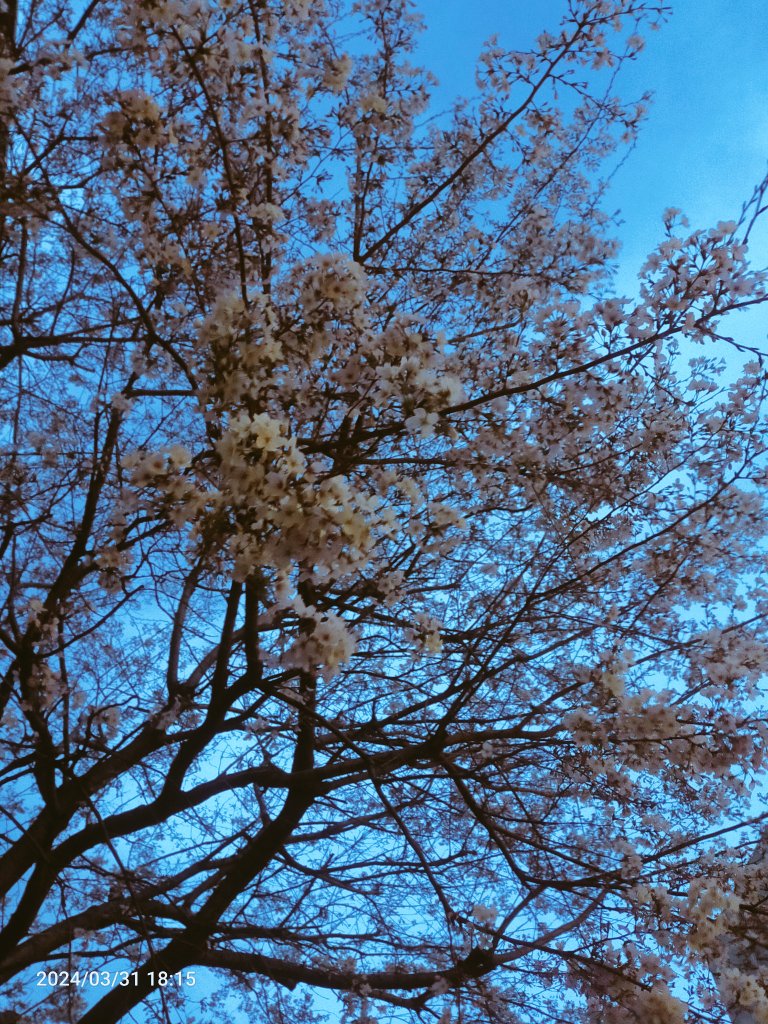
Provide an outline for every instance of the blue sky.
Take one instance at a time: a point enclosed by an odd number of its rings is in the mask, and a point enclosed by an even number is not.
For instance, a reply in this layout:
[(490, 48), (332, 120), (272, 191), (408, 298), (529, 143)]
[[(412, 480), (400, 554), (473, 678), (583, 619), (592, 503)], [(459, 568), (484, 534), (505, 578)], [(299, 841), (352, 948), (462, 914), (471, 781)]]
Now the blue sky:
[[(768, 161), (768, 5), (763, 0), (683, 0), (673, 4), (673, 14), (659, 32), (645, 32), (647, 46), (635, 63), (625, 66), (619, 92), (631, 99), (650, 89), (656, 94), (637, 146), (615, 176), (607, 207), (621, 210), (623, 225), (619, 234), (623, 244), (618, 289), (630, 290), (640, 264), (662, 236), (661, 213), (667, 206), (680, 206), (689, 216), (692, 227), (705, 227), (738, 216), (741, 205), (764, 174)], [(471, 95), (474, 90), (474, 62), (484, 39), (497, 32), (501, 44), (513, 49), (525, 49), (542, 29), (556, 26), (566, 5), (564, 0), (416, 0), (427, 22), (418, 56), (419, 62), (430, 68), (440, 80), (439, 101), (447, 103), (455, 95)], [(768, 225), (754, 235), (752, 251), (756, 264), (768, 265)]]

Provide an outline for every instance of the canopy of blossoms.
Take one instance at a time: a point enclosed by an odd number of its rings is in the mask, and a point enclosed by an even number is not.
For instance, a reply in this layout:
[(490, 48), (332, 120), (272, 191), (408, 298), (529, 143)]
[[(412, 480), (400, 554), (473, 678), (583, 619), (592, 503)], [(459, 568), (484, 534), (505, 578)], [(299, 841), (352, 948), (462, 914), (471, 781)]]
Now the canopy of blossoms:
[(729, 315), (766, 300), (766, 272), (748, 262), (749, 237), (766, 200), (763, 183), (734, 220), (700, 228), (670, 209), (633, 295), (615, 296), (610, 280), (617, 249), (601, 201), (613, 154), (634, 139), (646, 100), (619, 98), (620, 70), (667, 11), (647, 0), (572, 0), (526, 52), (484, 49), (475, 99), (431, 112), (431, 76), (411, 63), (419, 20), (408, 0), (120, 0), (79, 4), (27, 0), (0, 13), (0, 710), (0, 971), (5, 1003), (23, 1020), (93, 1023), (236, 1019), (311, 1024), (330, 1004), (343, 1022), (423, 1024), (665, 1024), (768, 1021), (764, 842), (750, 795), (762, 775), (768, 732), (760, 686), (767, 665), (765, 356)]

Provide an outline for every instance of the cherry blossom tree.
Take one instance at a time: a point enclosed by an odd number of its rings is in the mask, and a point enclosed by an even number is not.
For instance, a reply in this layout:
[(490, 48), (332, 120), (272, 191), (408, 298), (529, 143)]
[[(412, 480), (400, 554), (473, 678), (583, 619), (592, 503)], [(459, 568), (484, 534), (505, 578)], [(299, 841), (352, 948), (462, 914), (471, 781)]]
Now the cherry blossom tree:
[(764, 922), (765, 845), (750, 794), (761, 777), (768, 734), (759, 688), (767, 661), (765, 356), (733, 337), (729, 314), (766, 300), (766, 273), (747, 264), (749, 236), (765, 204), (762, 184), (737, 219), (698, 229), (671, 209), (631, 297), (614, 294), (612, 223), (601, 207), (613, 153), (633, 140), (646, 102), (619, 98), (620, 69), (666, 12), (653, 0), (568, 0), (561, 22), (520, 53), (489, 43), (479, 62), (477, 96), (445, 112), (430, 110), (431, 76), (412, 64), (419, 21), (408, 0), (96, 0), (70, 8), (58, 0), (26, 0), (0, 14), (0, 191), (2, 466), (0, 471), (2, 798), (0, 971), (8, 1020), (71, 1022), (252, 1020), (307, 1024), (331, 1015), (346, 1022), (663, 1024), (768, 1018)]

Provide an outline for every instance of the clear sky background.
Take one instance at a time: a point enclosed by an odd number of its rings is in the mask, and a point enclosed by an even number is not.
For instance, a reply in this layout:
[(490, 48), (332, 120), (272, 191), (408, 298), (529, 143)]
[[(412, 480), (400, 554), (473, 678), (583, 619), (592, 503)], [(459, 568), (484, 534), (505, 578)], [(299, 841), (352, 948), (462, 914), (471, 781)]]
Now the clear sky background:
[[(607, 204), (609, 211), (620, 210), (623, 224), (618, 234), (623, 244), (617, 290), (631, 292), (641, 263), (662, 237), (661, 211), (677, 205), (689, 216), (692, 227), (707, 227), (735, 217), (768, 167), (768, 2), (761, 0), (672, 0), (673, 14), (659, 32), (645, 31), (646, 47), (635, 61), (624, 66), (617, 90), (625, 98), (636, 98), (649, 89), (656, 94), (636, 147), (615, 175)], [(556, 27), (567, 4), (562, 0), (416, 0), (427, 21), (417, 59), (439, 77), (438, 105), (447, 105), (454, 96), (474, 94), (474, 63), (484, 40), (496, 32), (503, 47), (527, 49), (542, 29)], [(762, 230), (754, 234), (751, 250), (755, 264), (768, 266), (768, 215)], [(760, 331), (764, 341), (768, 315), (743, 319), (744, 328)]]

